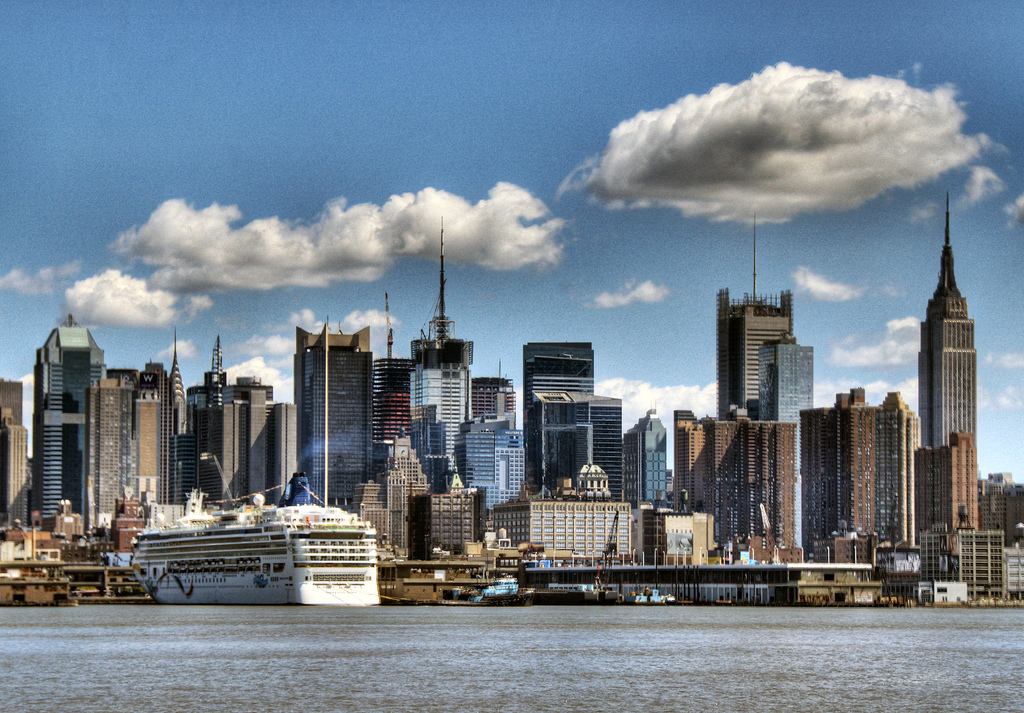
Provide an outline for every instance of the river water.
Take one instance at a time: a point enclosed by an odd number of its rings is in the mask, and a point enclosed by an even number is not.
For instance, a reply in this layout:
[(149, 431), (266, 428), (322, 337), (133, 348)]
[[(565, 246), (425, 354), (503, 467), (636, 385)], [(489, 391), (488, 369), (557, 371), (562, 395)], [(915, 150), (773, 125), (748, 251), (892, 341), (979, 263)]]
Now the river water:
[(320, 711), (1007, 711), (1024, 709), (1020, 670), (1024, 659), (1024, 609), (830, 609), (715, 607), (573, 607), (479, 608), (383, 607), (359, 609), (303, 607), (175, 607), (110, 605), (52, 609), (0, 608), (0, 690), (6, 711), (252, 711), (316, 713)]

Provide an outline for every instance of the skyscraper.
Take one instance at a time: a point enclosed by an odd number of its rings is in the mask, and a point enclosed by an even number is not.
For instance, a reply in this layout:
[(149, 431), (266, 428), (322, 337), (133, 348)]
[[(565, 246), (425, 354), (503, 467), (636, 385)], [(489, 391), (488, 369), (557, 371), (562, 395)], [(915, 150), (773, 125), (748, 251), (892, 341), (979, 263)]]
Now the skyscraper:
[(83, 514), (86, 529), (96, 527), (105, 519), (108, 523), (114, 516), (116, 499), (122, 497), (125, 487), (137, 487), (133, 480), (133, 434), (134, 430), (133, 415), (134, 398), (132, 385), (113, 379), (101, 379), (86, 389), (85, 451), (86, 455), (86, 479), (88, 486), (88, 506)]
[(79, 326), (69, 314), (67, 319), (51, 332), (43, 346), (38, 349), (34, 377), (32, 508), (47, 516), (57, 511), (61, 500), (70, 500), (74, 512), (85, 513), (85, 424), (86, 390), (92, 383), (106, 376), (103, 353), (88, 330)]
[(511, 379), (500, 377), (473, 377), (471, 385), (471, 418), (476, 419), (482, 418), (510, 420), (510, 427), (515, 428), (516, 420), (516, 397)]
[(22, 406), (22, 383), (0, 380), (0, 525), (12, 526), (15, 520), (20, 520), (23, 525), (28, 523), (28, 497), (27, 430), (21, 422)]
[(876, 515), (875, 530), (880, 538), (887, 539), (894, 545), (901, 542), (911, 545), (916, 545), (915, 511), (915, 451), (920, 447), (920, 420), (903, 400), (899, 392), (889, 392), (884, 400), (876, 416), (876, 439), (875, 444), (876, 460), (875, 509)]
[(801, 459), (803, 478), (803, 536), (805, 552), (813, 552), (814, 539), (829, 538), (833, 532), (856, 531), (867, 534), (875, 531), (876, 418), (879, 410), (866, 404), (864, 388), (837, 395), (835, 406), (801, 411)]
[(915, 454), (915, 523), (918, 533), (931, 531), (935, 526), (945, 527), (947, 532), (953, 532), (960, 524), (961, 508), (966, 516), (966, 525), (971, 528), (978, 528), (978, 500), (977, 453), (972, 434), (952, 433), (947, 444), (938, 447), (918, 449)]
[(23, 403), (23, 382), (0, 379), (0, 525), (11, 525), (17, 519), (25, 525), (28, 521), (28, 495), (29, 491), (27, 453), (27, 430), (22, 423)]
[(389, 459), (386, 467), (385, 478), (388, 519), (387, 531), (391, 545), (397, 554), (406, 555), (411, 546), (409, 536), (409, 520), (412, 498), (426, 493), (428, 489), (427, 479), (419, 459), (408, 437), (400, 437), (395, 442), (394, 453)]
[(12, 421), (19, 425), (23, 425), (23, 385), (21, 381), (17, 381), (0, 379), (0, 408), (10, 408)]
[(794, 542), (802, 542), (802, 495), (799, 451), (801, 438), (800, 425), (800, 411), (813, 408), (813, 347), (799, 345), (794, 337), (788, 334), (778, 339), (771, 341), (761, 346), (759, 352), (759, 385), (758, 416), (760, 420), (796, 423), (797, 473), (796, 510), (796, 536)]
[(523, 346), (523, 400), (524, 418), (534, 401), (534, 392), (542, 392), (567, 391), (586, 394), (594, 394), (594, 351), (590, 342), (547, 342), (535, 343), (531, 342)]
[(792, 293), (784, 290), (778, 297), (745, 294), (741, 300), (730, 300), (728, 289), (721, 289), (717, 299), (717, 364), (718, 418), (724, 420), (733, 406), (746, 409), (750, 420), (764, 420), (759, 413), (760, 351), (761, 346), (793, 334)]
[(621, 399), (577, 392), (535, 392), (533, 402), (526, 419), (527, 457), (527, 478), (531, 492), (539, 492), (542, 488), (549, 493), (554, 493), (560, 479), (574, 479), (585, 465), (592, 464), (601, 467), (607, 473), (612, 499), (620, 501), (623, 493), (622, 472), (622, 406)]
[(396, 438), (409, 434), (411, 428), (410, 405), (411, 376), (417, 364), (411, 359), (399, 358), (376, 358), (373, 367), (373, 440), (378, 443), (389, 441), (393, 443)]
[(635, 507), (641, 502), (651, 502), (657, 507), (664, 507), (667, 501), (667, 431), (658, 417), (655, 408), (651, 410), (623, 435), (623, 500), (629, 502)]
[(698, 462), (703, 452), (704, 444), (704, 433), (691, 410), (677, 410), (673, 412), (674, 430), (674, 457), (673, 480), (675, 509), (681, 512), (693, 512), (695, 488), (694, 475), (698, 467)]
[(764, 534), (760, 506), (764, 503), (777, 543), (784, 547), (794, 546), (795, 529), (796, 449), (795, 437), (796, 425), (790, 423), (750, 421), (740, 409), (734, 409), (727, 420), (703, 419), (698, 423), (676, 416), (677, 446), (682, 443), (686, 455), (676, 463), (681, 470), (675, 477), (692, 490), (689, 494), (692, 511), (713, 514), (716, 540), (720, 542)]
[(447, 490), (448, 472), (454, 463), (454, 447), (460, 424), (470, 419), (470, 367), (473, 361), (473, 342), (454, 338), (454, 321), (448, 318), (445, 312), (445, 290), (443, 232), (442, 227), (440, 259), (440, 285), (438, 302), (434, 317), (430, 321), (429, 334), (411, 342), (411, 356), (416, 364), (411, 381), (410, 407), (412, 445), (420, 457), (434, 493)]
[(485, 495), (486, 508), (492, 509), (496, 504), (506, 502), (519, 494), (525, 481), (525, 453), (523, 431), (514, 428), (514, 424), (506, 420), (487, 420), (483, 417), (461, 424), (455, 446), (457, 469), (467, 488), (479, 488)]
[(951, 432), (969, 433), (973, 435), (977, 434), (977, 356), (974, 344), (974, 321), (968, 317), (968, 303), (957, 287), (954, 272), (954, 261), (950, 238), (948, 197), (947, 193), (945, 236), (937, 288), (928, 303), (926, 318), (921, 324), (921, 348), (919, 354), (919, 406), (923, 447), (934, 448), (948, 444)]
[[(311, 333), (296, 327), (296, 353), (294, 359), (294, 379), (299, 469), (307, 474), (311, 491), (323, 501), (325, 490), (325, 454), (329, 453), (328, 464), (327, 504), (342, 505), (352, 498), (355, 485), (370, 478), (372, 443), (372, 391), (373, 357), (370, 347), (370, 328), (366, 327), (355, 334), (331, 333), (326, 326), (323, 332)], [(329, 415), (325, 432), (325, 405)]]

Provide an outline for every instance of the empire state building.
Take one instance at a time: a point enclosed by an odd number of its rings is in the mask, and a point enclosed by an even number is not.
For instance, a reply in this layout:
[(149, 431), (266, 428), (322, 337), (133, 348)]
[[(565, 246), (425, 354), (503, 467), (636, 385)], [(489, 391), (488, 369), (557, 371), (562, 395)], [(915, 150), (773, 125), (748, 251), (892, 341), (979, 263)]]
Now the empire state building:
[(950, 241), (948, 195), (947, 196), (945, 238), (937, 288), (928, 303), (926, 320), (921, 323), (921, 348), (919, 354), (919, 405), (922, 446), (935, 448), (948, 445), (951, 432), (969, 433), (976, 437), (977, 413), (977, 356), (974, 344), (974, 321), (968, 317), (967, 301), (957, 288), (954, 272), (954, 258)]

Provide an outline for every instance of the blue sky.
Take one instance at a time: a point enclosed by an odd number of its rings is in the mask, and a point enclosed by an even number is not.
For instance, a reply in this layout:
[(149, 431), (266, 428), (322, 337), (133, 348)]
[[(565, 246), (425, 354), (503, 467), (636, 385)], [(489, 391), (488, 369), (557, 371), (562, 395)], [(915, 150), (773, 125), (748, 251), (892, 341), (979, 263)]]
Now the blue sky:
[(717, 289), (751, 290), (751, 215), (758, 212), (758, 291), (795, 290), (796, 337), (815, 348), (816, 404), (831, 404), (837, 391), (865, 385), (871, 404), (897, 388), (915, 409), (918, 325), (936, 283), (943, 232), (942, 201), (950, 192), (957, 280), (977, 321), (980, 470), (1024, 473), (1021, 433), (1024, 357), (1020, 282), (1024, 259), (1024, 134), (1024, 54), (1018, 49), (1024, 12), (1017, 3), (931, 3), (922, 9), (870, 2), (835, 11), (816, 3), (731, 3), (709, 8), (681, 3), (526, 3), (494, 8), (475, 3), (28, 3), (8, 5), (0, 19), (0, 292), (0, 377), (30, 376), (36, 350), (67, 311), (92, 330), (111, 368), (166, 361), (175, 326), (185, 382), (200, 381), (219, 333), (234, 374), (259, 374), (290, 401), (294, 327), (329, 319), (349, 331), (371, 324), (375, 348), (382, 348), (384, 292), (389, 291), (399, 356), (432, 316), (437, 290), (436, 239), (441, 216), (446, 225), (447, 306), (458, 336), (475, 341), (475, 376), (504, 372), (521, 385), (521, 345), (528, 341), (589, 340), (595, 344), (598, 391), (624, 398), (627, 427), (654, 404), (668, 423), (672, 409), (714, 412), (714, 306)]

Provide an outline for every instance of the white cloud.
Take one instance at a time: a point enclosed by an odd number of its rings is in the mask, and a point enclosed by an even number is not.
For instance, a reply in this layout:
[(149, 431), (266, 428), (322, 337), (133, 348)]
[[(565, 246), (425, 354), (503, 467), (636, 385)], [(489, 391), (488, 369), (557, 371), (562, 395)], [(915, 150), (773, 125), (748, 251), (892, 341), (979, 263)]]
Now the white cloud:
[(112, 247), (119, 253), (158, 268), (151, 279), (155, 287), (182, 292), (242, 289), (268, 289), (289, 285), (321, 287), (343, 280), (371, 281), (378, 278), (401, 257), (437, 258), (442, 217), (445, 230), (445, 257), (449, 262), (474, 264), (497, 270), (553, 266), (561, 260), (562, 246), (556, 241), (565, 221), (551, 217), (547, 205), (519, 186), (500, 182), (490, 190), (487, 198), (474, 204), (461, 197), (433, 188), (393, 196), (382, 206), (367, 203), (349, 206), (343, 197), (330, 202), (312, 224), (285, 221), (277, 217), (259, 219), (234, 227), (243, 216), (237, 207), (214, 204), (198, 211), (183, 200), (168, 200), (158, 207), (145, 224), (122, 233)]
[(868, 383), (863, 383), (850, 379), (842, 379), (834, 381), (821, 380), (814, 383), (814, 406), (817, 408), (834, 406), (836, 394), (847, 393), (854, 388), (864, 388), (866, 401), (870, 405), (880, 405), (889, 392), (899, 392), (907, 406), (916, 412), (918, 404), (918, 377), (912, 377), (896, 383), (883, 380), (878, 380)]
[(887, 321), (885, 334), (866, 338), (862, 335), (851, 336), (834, 345), (829, 361), (833, 366), (848, 367), (862, 367), (884, 369), (906, 366), (916, 360), (920, 345), (920, 322), (915, 316)]
[(986, 357), (985, 362), (1001, 368), (1010, 369), (1020, 369), (1024, 368), (1024, 353), (1020, 352), (1015, 352), (1000, 354), (995, 354), (990, 352)]
[[(178, 360), (185, 360), (195, 358), (198, 354), (198, 350), (195, 344), (192, 340), (179, 340), (176, 345)], [(168, 347), (157, 353), (156, 358), (162, 360), (169, 361), (173, 359), (175, 348), (174, 341)]]
[(1012, 220), (1020, 224), (1024, 224), (1024, 194), (1023, 194), (1017, 198), (1014, 203), (1005, 205), (1005, 209), (1006, 213), (1011, 216)]
[(74, 274), (80, 269), (80, 265), (77, 261), (56, 267), (50, 267), (42, 268), (34, 275), (17, 268), (0, 277), (0, 290), (11, 290), (27, 295), (49, 294), (53, 292), (58, 281)]
[(189, 298), (183, 311), (176, 307), (180, 297), (165, 290), (151, 289), (146, 280), (135, 278), (114, 269), (109, 269), (101, 274), (78, 281), (65, 291), (65, 311), (72, 313), (81, 324), (138, 327), (165, 327), (181, 319), (191, 320), (197, 312), (212, 306), (212, 302), (206, 295)]
[(670, 293), (669, 288), (663, 285), (657, 285), (648, 280), (638, 284), (632, 281), (626, 283), (624, 287), (616, 293), (603, 292), (594, 297), (594, 306), (601, 308), (615, 308), (630, 305), (637, 302), (654, 303), (663, 301)]
[(994, 394), (983, 388), (979, 388), (978, 403), (979, 410), (992, 412), (1020, 410), (1024, 404), (1024, 390), (1016, 386), (1006, 385), (999, 392)]
[(623, 429), (626, 430), (637, 422), (650, 409), (656, 407), (663, 424), (671, 431), (672, 411), (679, 409), (689, 409), (699, 418), (709, 414), (715, 415), (717, 407), (717, 394), (715, 382), (704, 386), (689, 386), (685, 385), (658, 387), (644, 381), (621, 378), (612, 378), (598, 382), (595, 386), (595, 393), (622, 399), (623, 417)]
[(208, 295), (194, 295), (187, 298), (184, 309), (187, 321), (192, 321), (200, 312), (208, 310), (213, 307), (213, 301)]
[(910, 209), (910, 222), (916, 224), (929, 222), (933, 219), (940, 213), (941, 207), (939, 202), (931, 201), (926, 203), (915, 206)]
[(597, 199), (640, 206), (659, 204), (675, 207), (688, 216), (703, 216), (713, 220), (750, 221), (755, 211), (759, 220), (781, 222), (801, 213), (852, 209), (894, 187), (912, 188), (975, 159), (991, 142), (985, 135), (967, 136), (960, 132), (965, 116), (950, 85), (929, 91), (913, 88), (901, 79), (874, 76), (850, 80), (838, 72), (826, 72), (779, 63), (736, 85), (720, 84), (703, 96), (689, 95), (662, 109), (642, 112), (613, 129), (600, 159), (583, 165), (562, 184), (568, 188), (584, 184)]
[(266, 336), (254, 335), (245, 341), (228, 347), (231, 352), (251, 356), (265, 356), (269, 355), (280, 356), (295, 353), (295, 342), (294, 337), (290, 338), (279, 335), (272, 335)]
[(304, 308), (296, 312), (292, 312), (283, 324), (269, 324), (264, 328), (268, 331), (283, 331), (292, 332), (297, 326), (310, 332), (323, 330), (324, 320), (318, 318), (314, 310), (308, 308)]
[(865, 292), (865, 288), (859, 288), (837, 282), (833, 282), (822, 276), (815, 273), (807, 267), (801, 265), (793, 274), (797, 292), (807, 294), (812, 300), (838, 302), (851, 300), (859, 297)]
[(969, 177), (964, 189), (965, 193), (960, 203), (965, 206), (973, 205), (989, 198), (1001, 192), (1004, 188), (1003, 182), (992, 169), (984, 166), (973, 166)]
[(272, 385), (274, 389), (274, 399), (278, 402), (292, 402), (294, 398), (293, 379), (291, 374), (267, 363), (263, 357), (258, 356), (244, 362), (226, 368), (228, 383), (234, 384), (238, 377), (254, 376), (259, 378), (264, 385)]
[[(292, 355), (295, 351), (294, 328), (299, 327), (310, 332), (317, 332), (323, 329), (323, 320), (317, 319), (312, 309), (305, 308), (290, 314), (287, 322), (282, 325), (268, 325), (268, 330), (288, 330), (289, 334), (254, 335), (244, 342), (232, 345), (230, 351), (251, 356), (279, 356)], [(340, 320), (330, 319), (331, 331), (340, 330), (347, 334), (353, 334), (367, 327), (371, 327), (371, 349), (375, 355), (383, 355), (386, 351), (386, 330), (387, 316), (383, 310), (352, 310)], [(393, 330), (403, 323), (392, 315), (391, 320)]]

